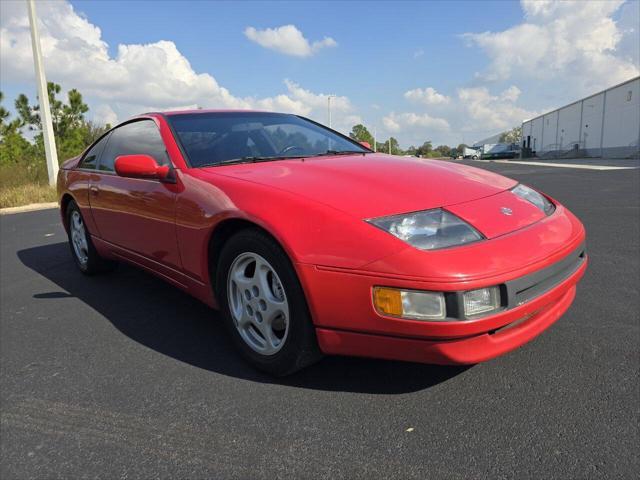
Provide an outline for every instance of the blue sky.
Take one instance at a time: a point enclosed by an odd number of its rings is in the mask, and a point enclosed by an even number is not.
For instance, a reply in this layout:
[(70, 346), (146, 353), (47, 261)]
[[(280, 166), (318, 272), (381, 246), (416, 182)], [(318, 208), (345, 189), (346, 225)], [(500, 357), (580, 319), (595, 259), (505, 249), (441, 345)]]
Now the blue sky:
[[(404, 147), (427, 140), (451, 144), (473, 141), (519, 124), (522, 120), (638, 74), (638, 0), (580, 3), (485, 1), (424, 2), (252, 2), (84, 1), (38, 3), (48, 79), (61, 83), (64, 89), (77, 88), (84, 93), (98, 121), (116, 121), (149, 108), (174, 108), (183, 106), (268, 108), (304, 114), (326, 123), (326, 93), (336, 94), (333, 126), (344, 131), (360, 120), (383, 137), (396, 136)], [(34, 97), (33, 69), (25, 27), (23, 2), (2, 2), (2, 89), (10, 102), (19, 91)]]
[[(155, 2), (153, 9), (150, 2), (107, 2), (73, 1), (74, 6), (99, 25), (113, 55), (119, 43), (147, 43), (170, 38), (189, 60), (196, 71), (212, 72), (222, 85), (234, 85), (234, 94), (268, 96), (281, 87), (283, 78), (290, 78), (314, 91), (330, 91), (346, 95), (361, 103), (375, 96), (378, 104), (394, 102), (387, 96), (389, 90), (404, 91), (426, 82), (443, 91), (470, 82), (468, 71), (479, 70), (484, 62), (476, 48), (466, 48), (460, 34), (487, 29), (502, 29), (511, 26), (523, 17), (518, 2), (343, 2)], [(323, 51), (311, 58), (301, 59), (266, 50), (247, 40), (242, 31), (249, 25), (258, 28), (268, 28), (293, 23), (309, 40), (330, 36), (338, 42), (338, 48)], [(415, 53), (425, 52), (415, 59)]]

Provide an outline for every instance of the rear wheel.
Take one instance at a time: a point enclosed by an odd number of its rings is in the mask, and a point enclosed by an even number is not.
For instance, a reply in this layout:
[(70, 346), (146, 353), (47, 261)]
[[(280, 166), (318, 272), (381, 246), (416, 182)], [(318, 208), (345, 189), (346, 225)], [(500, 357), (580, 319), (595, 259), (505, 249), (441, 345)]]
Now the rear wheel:
[(320, 356), (314, 330), (304, 295), (296, 274), (286, 254), (272, 238), (258, 230), (243, 230), (230, 238), (223, 247), (216, 275), (217, 294), (225, 321), (235, 344), (246, 359), (259, 369), (278, 376), (290, 374), (316, 361)]
[(76, 203), (72, 200), (67, 207), (66, 214), (68, 229), (68, 234), (71, 252), (76, 264), (82, 273), (89, 275), (114, 269), (115, 263), (104, 259), (97, 253), (85, 224), (83, 217)]

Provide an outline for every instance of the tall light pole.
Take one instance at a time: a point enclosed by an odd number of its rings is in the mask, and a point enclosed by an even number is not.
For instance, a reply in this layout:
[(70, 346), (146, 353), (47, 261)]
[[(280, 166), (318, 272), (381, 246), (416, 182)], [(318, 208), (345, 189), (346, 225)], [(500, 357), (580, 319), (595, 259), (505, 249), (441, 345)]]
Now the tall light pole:
[(374, 152), (377, 152), (377, 126), (374, 126), (374, 133), (373, 137), (374, 143), (373, 148)]
[(328, 125), (330, 129), (331, 127), (331, 99), (336, 97), (336, 95), (335, 94), (331, 94), (327, 96), (328, 108)]
[(28, 11), (31, 33), (32, 47), (35, 67), (36, 81), (38, 89), (40, 109), (40, 115), (42, 127), (49, 182), (50, 186), (55, 186), (58, 172), (58, 160), (56, 148), (49, 102), (47, 86), (43, 63), (34, 0), (27, 0)]

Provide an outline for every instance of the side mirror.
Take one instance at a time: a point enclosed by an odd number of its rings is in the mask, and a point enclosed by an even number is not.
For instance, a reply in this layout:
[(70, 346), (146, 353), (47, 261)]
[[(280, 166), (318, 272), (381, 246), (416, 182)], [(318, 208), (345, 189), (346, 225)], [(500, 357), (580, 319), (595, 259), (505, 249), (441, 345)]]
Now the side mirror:
[(118, 156), (115, 160), (115, 170), (118, 175), (124, 177), (156, 179), (164, 179), (168, 176), (170, 169), (168, 165), (159, 166), (155, 160), (151, 156), (142, 154), (135, 154), (131, 155), (124, 155)]
[(368, 149), (371, 149), (371, 147), (370, 143), (365, 141), (358, 142), (361, 144), (361, 145)]

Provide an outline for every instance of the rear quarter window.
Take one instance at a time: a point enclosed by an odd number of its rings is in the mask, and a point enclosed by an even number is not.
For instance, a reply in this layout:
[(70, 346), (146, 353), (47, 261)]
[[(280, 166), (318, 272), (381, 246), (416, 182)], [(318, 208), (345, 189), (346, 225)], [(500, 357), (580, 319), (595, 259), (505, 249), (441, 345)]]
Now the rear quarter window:
[(96, 169), (97, 164), (100, 156), (104, 148), (107, 143), (110, 134), (108, 134), (103, 137), (89, 149), (79, 163), (78, 168), (91, 169)]

